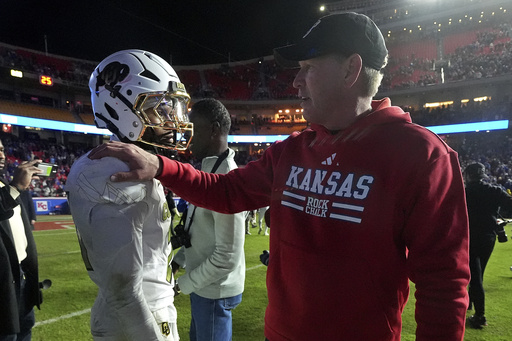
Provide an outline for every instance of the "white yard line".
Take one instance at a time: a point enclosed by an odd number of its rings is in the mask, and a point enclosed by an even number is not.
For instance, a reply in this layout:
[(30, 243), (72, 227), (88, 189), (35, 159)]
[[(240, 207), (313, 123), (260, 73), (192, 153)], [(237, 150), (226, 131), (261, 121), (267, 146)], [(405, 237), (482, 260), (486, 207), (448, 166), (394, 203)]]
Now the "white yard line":
[(70, 318), (77, 316), (84, 315), (82, 314), (90, 313), (91, 309), (92, 308), (87, 308), (89, 309), (86, 309), (68, 314), (60, 316), (61, 317), (54, 318), (47, 320), (39, 322), (36, 322), (33, 328), (43, 325), (53, 323), (62, 320)]
[[(91, 309), (89, 308), (90, 309), (86, 309), (68, 314), (60, 316), (61, 317), (54, 318), (47, 320), (39, 322), (36, 322), (33, 328), (43, 325), (52, 323), (77, 316), (84, 315), (82, 314), (90, 313)], [(259, 268), (265, 265), (261, 264), (246, 269), (246, 272), (249, 271)]]
[[(72, 234), (70, 233), (76, 234), (76, 233), (73, 228), (73, 232), (67, 229), (65, 230), (45, 230), (33, 231), (33, 234), (39, 236), (37, 237), (44, 236), (61, 235), (68, 234)], [(56, 231), (60, 231), (61, 232), (56, 232)]]
[(38, 257), (50, 257), (62, 255), (76, 254), (82, 252), (79, 250), (75, 251), (71, 251), (55, 253), (42, 254), (38, 254)]
[(259, 268), (265, 266), (262, 264), (261, 264), (248, 268), (246, 268), (246, 272), (249, 271)]

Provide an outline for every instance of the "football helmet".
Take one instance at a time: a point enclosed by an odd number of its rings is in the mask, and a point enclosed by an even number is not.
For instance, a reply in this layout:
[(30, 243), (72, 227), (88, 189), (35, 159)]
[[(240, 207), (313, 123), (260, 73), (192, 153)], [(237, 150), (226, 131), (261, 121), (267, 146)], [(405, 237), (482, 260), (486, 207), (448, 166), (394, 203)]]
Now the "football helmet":
[(190, 97), (175, 71), (164, 59), (150, 52), (132, 49), (117, 52), (105, 58), (95, 69), (91, 75), (89, 82), (95, 124), (99, 128), (105, 128), (111, 131), (121, 142), (140, 142), (158, 147), (174, 150), (186, 150), (191, 140), (193, 133), (192, 124), (188, 119), (187, 108)]

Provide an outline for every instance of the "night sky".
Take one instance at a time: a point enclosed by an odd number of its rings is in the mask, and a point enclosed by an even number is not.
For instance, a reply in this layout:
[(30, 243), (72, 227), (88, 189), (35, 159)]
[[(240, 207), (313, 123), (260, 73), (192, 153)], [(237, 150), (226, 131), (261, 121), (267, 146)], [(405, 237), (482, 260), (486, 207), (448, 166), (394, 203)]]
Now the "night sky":
[(302, 37), (322, 13), (318, 10), (320, 3), (314, 0), (184, 0), (180, 1), (148, 0), (133, 1), (121, 0), (88, 0), (84, 1), (68, 0), (25, 1), (21, 0), (1, 0), (0, 5), (0, 42), (45, 52), (47, 46), (48, 53), (95, 61), (99, 61), (108, 55), (119, 50), (133, 48), (144, 49), (158, 54), (166, 60), (171, 60), (173, 65), (190, 65), (218, 63), (251, 59), (271, 55), (273, 48), (291, 43)]

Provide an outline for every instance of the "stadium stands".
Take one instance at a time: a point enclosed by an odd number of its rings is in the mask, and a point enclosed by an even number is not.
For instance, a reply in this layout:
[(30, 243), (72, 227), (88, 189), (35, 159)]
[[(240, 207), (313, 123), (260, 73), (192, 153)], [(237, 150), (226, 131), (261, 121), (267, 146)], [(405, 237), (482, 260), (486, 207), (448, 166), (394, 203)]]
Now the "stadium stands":
[(69, 110), (51, 108), (39, 105), (33, 104), (18, 103), (13, 101), (0, 100), (0, 113), (10, 114), (13, 115), (31, 117), (45, 119), (68, 122), (76, 122)]
[[(336, 8), (349, 4), (356, 9), (364, 4), (375, 19), (386, 27), (386, 32), (394, 32), (387, 37), (390, 57), (380, 94), (392, 97), (393, 104), (403, 106), (410, 112), (414, 122), (425, 126), (512, 118), (512, 51), (510, 10), (484, 20), (467, 20), (441, 32), (436, 29), (395, 33), (401, 22), (410, 23), (412, 14), (429, 20), (436, 14), (420, 12), (419, 7), (392, 9), (399, 1), (351, 1), (339, 1)], [(192, 96), (193, 101), (205, 97), (215, 97), (225, 102), (233, 117), (232, 134), (245, 135), (284, 135), (306, 128), (307, 124), (296, 115), (279, 113), (282, 108), (298, 109), (297, 92), (292, 85), (296, 70), (282, 70), (275, 64), (272, 55), (251, 60), (226, 64), (175, 67), (182, 81)], [(57, 56), (0, 43), (0, 113), (77, 123), (93, 124), (93, 116), (88, 103), (89, 93), (86, 82), (96, 62)], [(496, 172), (495, 182), (510, 185), (508, 170), (512, 165), (509, 156), (512, 152), (502, 141), (508, 141), (509, 130), (500, 133), (456, 134), (443, 137), (459, 151), (462, 165), (472, 161), (488, 162), (490, 172)], [(65, 179), (67, 169), (74, 159), (89, 149), (90, 145), (79, 146), (67, 141), (22, 141), (16, 137), (31, 136), (31, 133), (11, 137), (9, 160), (13, 163), (36, 156), (48, 161), (54, 161), (62, 166), (60, 182), (54, 190), (41, 189), (34, 192), (56, 194)], [(241, 164), (257, 156), (262, 149), (238, 145)], [(39, 74), (55, 76), (55, 87), (43, 88), (36, 82)], [(13, 68), (26, 72), (26, 80), (14, 80), (6, 72)], [(454, 104), (425, 108), (426, 102), (441, 102), (449, 100)], [(462, 12), (452, 3), (443, 18)], [(485, 1), (466, 1), (471, 8), (485, 7)], [(472, 101), (478, 95), (489, 97), (486, 101)], [(489, 6), (494, 6), (500, 1), (492, 0)], [(14, 150), (24, 150), (16, 156)], [(492, 143), (501, 147), (493, 147)]]

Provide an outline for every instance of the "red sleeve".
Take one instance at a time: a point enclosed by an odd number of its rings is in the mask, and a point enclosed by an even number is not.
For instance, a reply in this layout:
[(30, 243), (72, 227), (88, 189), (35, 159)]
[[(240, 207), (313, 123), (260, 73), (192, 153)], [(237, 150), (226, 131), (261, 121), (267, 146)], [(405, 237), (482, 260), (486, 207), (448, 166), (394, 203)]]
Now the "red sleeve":
[(197, 206), (203, 207), (221, 213), (230, 214), (255, 209), (269, 205), (273, 177), (272, 172), (272, 152), (269, 147), (260, 160), (251, 162), (242, 168), (235, 169), (226, 174), (214, 174), (196, 170), (192, 165), (179, 162), (160, 156), (163, 164), (162, 172), (157, 178), (164, 186), (169, 188), (178, 195)]
[(469, 230), (463, 183), (456, 153), (452, 151), (436, 159), (430, 167), (417, 177), (421, 190), (413, 200), (407, 225), (405, 229), (405, 239), (408, 250), (407, 266), (410, 279), (415, 285), (417, 332), (417, 341), (438, 340), (448, 341), (463, 340), (468, 302), (467, 286), (469, 282)]

